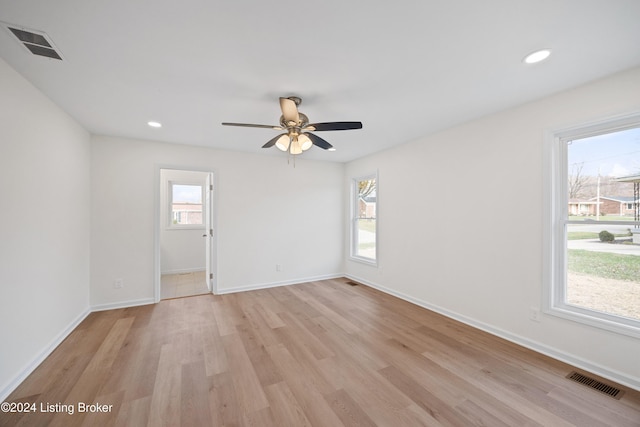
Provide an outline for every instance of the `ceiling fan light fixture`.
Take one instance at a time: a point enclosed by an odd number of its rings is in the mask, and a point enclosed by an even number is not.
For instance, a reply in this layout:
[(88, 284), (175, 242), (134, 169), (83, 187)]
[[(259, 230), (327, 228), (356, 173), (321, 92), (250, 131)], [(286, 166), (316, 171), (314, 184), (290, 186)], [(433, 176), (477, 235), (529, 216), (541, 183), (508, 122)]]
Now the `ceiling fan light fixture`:
[(304, 151), (305, 151), (311, 148), (313, 144), (311, 140), (307, 135), (302, 134), (300, 135), (299, 135), (297, 139), (300, 144), (300, 148)]
[(275, 143), (276, 147), (282, 151), (288, 151), (290, 144), (290, 139), (289, 135), (285, 134), (284, 134)]
[(297, 155), (302, 153), (303, 151), (301, 144), (298, 138), (294, 136), (291, 141), (290, 149), (290, 153), (293, 155)]

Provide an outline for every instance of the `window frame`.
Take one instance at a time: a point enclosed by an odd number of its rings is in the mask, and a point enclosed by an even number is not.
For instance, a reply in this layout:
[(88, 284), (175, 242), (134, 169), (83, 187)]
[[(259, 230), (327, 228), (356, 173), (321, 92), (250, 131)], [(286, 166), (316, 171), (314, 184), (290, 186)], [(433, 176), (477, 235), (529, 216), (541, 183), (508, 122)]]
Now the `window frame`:
[[(181, 180), (168, 180), (168, 193), (167, 198), (168, 202), (167, 207), (167, 230), (203, 230), (207, 227), (204, 222), (205, 186), (203, 183), (195, 181)], [(177, 185), (196, 186), (201, 187), (201, 203), (203, 215), (203, 219), (202, 224), (173, 224), (173, 187)]]
[[(548, 131), (545, 140), (543, 182), (544, 187), (543, 254), (543, 312), (552, 315), (584, 324), (629, 336), (640, 337), (640, 321), (584, 308), (566, 303), (567, 267), (567, 225), (582, 222), (569, 220), (568, 195), (568, 141), (640, 127), (640, 111), (632, 114), (610, 118), (565, 128)], [(619, 223), (635, 226), (635, 222), (602, 220), (603, 225)]]
[[(378, 266), (379, 259), (378, 218), (379, 186), (378, 171), (372, 173), (351, 178), (351, 196), (350, 229), (350, 259), (359, 262), (373, 266)], [(358, 254), (358, 221), (361, 219), (359, 215), (359, 201), (358, 182), (371, 179), (374, 179), (376, 184), (376, 203), (375, 226), (375, 259)]]

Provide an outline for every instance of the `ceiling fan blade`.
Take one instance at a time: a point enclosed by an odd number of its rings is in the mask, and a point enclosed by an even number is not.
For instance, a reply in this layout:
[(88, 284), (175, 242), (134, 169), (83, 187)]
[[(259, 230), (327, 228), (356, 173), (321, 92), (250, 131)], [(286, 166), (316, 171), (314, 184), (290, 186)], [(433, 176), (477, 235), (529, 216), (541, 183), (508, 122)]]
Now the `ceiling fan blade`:
[(362, 122), (334, 122), (318, 123), (310, 124), (302, 130), (317, 131), (324, 131), (341, 130), (362, 129)]
[(303, 133), (303, 135), (305, 135), (310, 138), (313, 144), (323, 149), (327, 150), (333, 148), (333, 147), (330, 143), (323, 139), (317, 136), (307, 132)]
[(265, 128), (277, 130), (283, 130), (283, 128), (279, 126), (269, 125), (252, 124), (240, 123), (235, 123), (223, 122), (222, 125), (229, 126), (249, 127), (260, 128)]
[(267, 143), (262, 146), (262, 148), (269, 148), (275, 145), (279, 138), (285, 135), (288, 135), (285, 133), (283, 134), (281, 134), (268, 141)]
[(300, 119), (296, 103), (292, 99), (280, 97), (280, 105), (283, 115), (285, 122), (293, 121), (294, 123), (298, 123)]

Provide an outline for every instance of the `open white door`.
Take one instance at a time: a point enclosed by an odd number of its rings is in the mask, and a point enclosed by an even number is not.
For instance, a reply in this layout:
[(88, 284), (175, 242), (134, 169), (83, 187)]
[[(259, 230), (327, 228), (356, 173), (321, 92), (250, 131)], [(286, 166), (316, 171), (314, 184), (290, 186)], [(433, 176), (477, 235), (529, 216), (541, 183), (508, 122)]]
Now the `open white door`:
[(206, 181), (205, 198), (205, 233), (203, 237), (205, 237), (206, 276), (206, 281), (209, 291), (213, 291), (213, 276), (212, 259), (214, 238), (213, 240), (214, 233), (212, 216), (213, 218), (213, 174), (208, 172)]

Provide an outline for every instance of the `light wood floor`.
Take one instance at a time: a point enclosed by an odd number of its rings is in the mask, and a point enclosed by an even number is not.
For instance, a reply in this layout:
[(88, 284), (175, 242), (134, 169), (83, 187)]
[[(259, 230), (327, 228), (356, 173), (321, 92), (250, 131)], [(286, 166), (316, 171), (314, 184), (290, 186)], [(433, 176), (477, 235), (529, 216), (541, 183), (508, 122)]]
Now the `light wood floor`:
[(1, 426), (37, 425), (138, 426), (376, 426), (640, 426), (640, 393), (628, 389), (619, 401), (564, 378), (573, 368), (362, 285), (353, 287), (340, 279), (220, 296), (208, 295), (163, 301), (156, 305), (92, 313), (9, 398), (9, 402), (63, 403), (77, 406), (79, 402), (113, 405), (108, 413), (67, 413), (0, 414)]
[(205, 294), (210, 293), (206, 283), (206, 275), (205, 271), (196, 271), (174, 274), (165, 274), (161, 275), (161, 299), (179, 298), (181, 297)]

